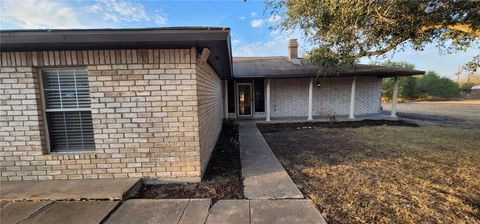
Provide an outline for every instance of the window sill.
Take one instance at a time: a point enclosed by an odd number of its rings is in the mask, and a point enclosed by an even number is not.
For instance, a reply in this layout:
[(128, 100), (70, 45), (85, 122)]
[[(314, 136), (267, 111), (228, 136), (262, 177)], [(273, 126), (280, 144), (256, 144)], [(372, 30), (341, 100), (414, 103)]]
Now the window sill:
[(52, 159), (65, 160), (72, 160), (89, 159), (93, 159), (97, 158), (97, 152), (95, 151), (74, 151), (72, 152), (50, 152), (46, 155), (48, 155), (52, 157)]

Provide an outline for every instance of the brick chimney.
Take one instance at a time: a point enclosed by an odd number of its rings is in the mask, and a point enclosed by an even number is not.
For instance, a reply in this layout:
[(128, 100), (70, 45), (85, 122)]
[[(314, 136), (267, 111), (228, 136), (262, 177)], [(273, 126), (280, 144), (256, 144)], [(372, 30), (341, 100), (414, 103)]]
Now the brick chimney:
[(298, 44), (297, 39), (291, 39), (289, 40), (288, 49), (288, 53), (289, 59), (298, 59)]

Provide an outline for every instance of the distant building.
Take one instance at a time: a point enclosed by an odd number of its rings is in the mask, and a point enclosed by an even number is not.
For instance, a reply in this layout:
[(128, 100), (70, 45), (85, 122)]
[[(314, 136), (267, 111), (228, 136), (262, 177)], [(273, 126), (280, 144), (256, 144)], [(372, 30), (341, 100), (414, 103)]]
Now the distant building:
[(474, 99), (480, 99), (480, 85), (475, 85), (477, 86), (473, 86), (471, 90), (471, 93), (469, 94), (469, 98)]

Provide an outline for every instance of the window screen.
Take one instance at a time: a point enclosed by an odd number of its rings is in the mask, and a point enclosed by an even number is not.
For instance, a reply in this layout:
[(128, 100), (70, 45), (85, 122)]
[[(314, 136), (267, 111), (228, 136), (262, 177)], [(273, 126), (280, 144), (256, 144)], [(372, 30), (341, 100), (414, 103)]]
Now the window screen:
[(52, 69), (42, 70), (42, 78), (44, 95), (45, 109), (49, 137), (50, 151), (55, 152), (84, 151), (94, 151), (94, 145), (93, 130), (91, 114), (88, 74), (85, 69), (72, 68), (74, 69)]

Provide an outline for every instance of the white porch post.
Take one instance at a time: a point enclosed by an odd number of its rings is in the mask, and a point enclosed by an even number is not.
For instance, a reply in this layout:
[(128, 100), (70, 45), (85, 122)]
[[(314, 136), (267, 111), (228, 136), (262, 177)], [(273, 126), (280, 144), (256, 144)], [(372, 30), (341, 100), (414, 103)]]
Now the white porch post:
[(307, 120), (313, 120), (312, 114), (313, 102), (313, 78), (311, 78), (309, 84), (308, 101), (308, 116)]
[(351, 95), (350, 108), (350, 112), (349, 117), (350, 119), (354, 119), (355, 117), (354, 118), (355, 102), (355, 92), (356, 78), (358, 77), (354, 76), (352, 81), (351, 90)]
[(397, 117), (396, 114), (397, 109), (396, 109), (398, 98), (397, 100), (398, 94), (398, 81), (399, 81), (398, 77), (395, 77), (394, 80), (394, 87), (392, 99), (391, 118), (392, 117)]
[(270, 79), (267, 79), (266, 96), (266, 121), (270, 121), (271, 120), (270, 117)]
[(227, 119), (228, 119), (228, 80), (225, 80), (224, 83), (224, 118)]

